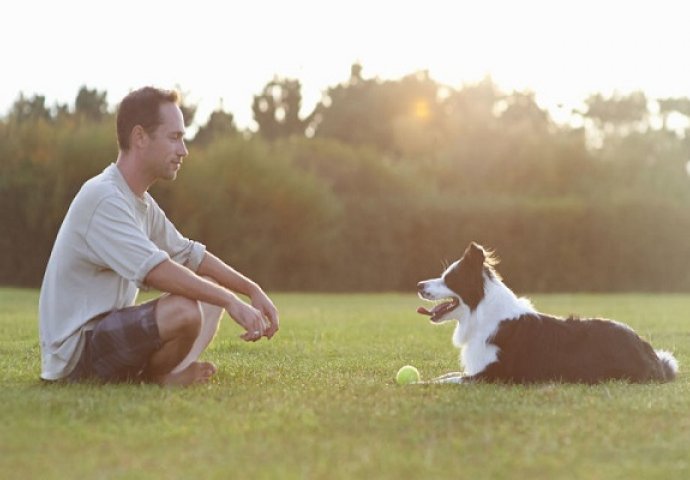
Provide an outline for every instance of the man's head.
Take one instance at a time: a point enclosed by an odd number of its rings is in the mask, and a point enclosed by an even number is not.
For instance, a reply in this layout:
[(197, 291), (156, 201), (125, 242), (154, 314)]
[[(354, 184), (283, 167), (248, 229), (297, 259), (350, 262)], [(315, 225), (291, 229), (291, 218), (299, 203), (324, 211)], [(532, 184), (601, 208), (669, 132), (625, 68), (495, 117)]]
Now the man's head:
[(140, 160), (139, 167), (144, 175), (152, 181), (159, 179), (174, 179), (183, 159), (188, 154), (183, 138), (185, 131), (182, 113), (178, 105), (179, 97), (178, 92), (145, 87), (129, 93), (122, 101), (117, 111), (117, 134), (120, 151)]
[(128, 151), (130, 147), (130, 138), (132, 131), (137, 125), (141, 127), (151, 136), (157, 127), (161, 124), (160, 111), (161, 104), (171, 103), (175, 105), (179, 104), (179, 96), (177, 92), (173, 90), (164, 90), (152, 87), (144, 87), (131, 92), (123, 99), (118, 108), (117, 115), (117, 136), (119, 149), (123, 151)]

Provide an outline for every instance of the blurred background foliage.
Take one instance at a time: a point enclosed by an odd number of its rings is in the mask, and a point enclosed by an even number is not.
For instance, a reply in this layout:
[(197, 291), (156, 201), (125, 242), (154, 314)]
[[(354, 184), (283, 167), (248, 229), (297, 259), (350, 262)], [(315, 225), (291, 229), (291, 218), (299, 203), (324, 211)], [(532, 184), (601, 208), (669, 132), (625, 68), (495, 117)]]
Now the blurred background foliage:
[[(417, 281), (439, 274), (445, 264), (458, 258), (471, 239), (497, 251), (503, 260), (499, 268), (509, 285), (519, 291), (687, 291), (690, 287), (690, 180), (686, 169), (690, 154), (690, 98), (651, 99), (641, 92), (606, 97), (595, 93), (558, 123), (539, 105), (531, 92), (501, 92), (490, 78), (454, 89), (437, 83), (423, 70), (394, 81), (363, 77), (361, 65), (353, 65), (348, 79), (326, 90), (320, 103), (308, 115), (303, 113), (300, 82), (296, 79), (274, 77), (252, 99), (256, 130), (238, 130), (232, 114), (219, 107), (188, 141), (190, 154), (176, 182), (156, 185), (151, 191), (181, 232), (208, 245), (209, 249), (271, 290), (352, 291), (413, 290)], [(44, 96), (20, 96), (0, 122), (0, 285), (39, 286), (56, 233), (71, 201), (83, 182), (115, 160), (117, 153), (113, 112), (108, 110), (107, 93), (81, 87), (73, 105), (46, 105)], [(182, 101), (186, 124), (192, 125), (197, 107)]]

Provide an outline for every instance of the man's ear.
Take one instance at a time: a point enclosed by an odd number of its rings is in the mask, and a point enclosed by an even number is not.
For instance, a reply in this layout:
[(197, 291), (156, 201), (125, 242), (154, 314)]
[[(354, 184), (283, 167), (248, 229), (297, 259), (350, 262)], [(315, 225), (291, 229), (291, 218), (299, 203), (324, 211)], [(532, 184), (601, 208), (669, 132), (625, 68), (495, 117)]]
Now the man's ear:
[(145, 130), (141, 125), (136, 125), (132, 130), (130, 137), (130, 145), (134, 146), (138, 148), (142, 148), (146, 146), (149, 138), (148, 134)]

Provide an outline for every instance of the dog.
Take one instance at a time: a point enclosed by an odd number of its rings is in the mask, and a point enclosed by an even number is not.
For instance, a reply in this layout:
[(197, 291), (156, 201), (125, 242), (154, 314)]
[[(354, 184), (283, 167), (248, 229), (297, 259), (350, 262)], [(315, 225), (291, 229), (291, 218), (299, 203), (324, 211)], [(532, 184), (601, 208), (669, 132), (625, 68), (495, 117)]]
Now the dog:
[(679, 364), (670, 352), (655, 350), (628, 326), (612, 320), (600, 319), (561, 318), (537, 312), (528, 299), (517, 297), (503, 282), (495, 267), (497, 260), (493, 253), (472, 241), (459, 260), (450, 265), (440, 277), (418, 283), (418, 296), (424, 300), (438, 302), (431, 310), (420, 306), (417, 312), (430, 317), (431, 322), (437, 324), (453, 320), (458, 321), (453, 336), (453, 344), (461, 350), (460, 359), (464, 372), (454, 372), (435, 379), (431, 383), (452, 383), (481, 382), (525, 384), (559, 382), (593, 384), (613, 380), (621, 380), (634, 383), (671, 381), (676, 377)]

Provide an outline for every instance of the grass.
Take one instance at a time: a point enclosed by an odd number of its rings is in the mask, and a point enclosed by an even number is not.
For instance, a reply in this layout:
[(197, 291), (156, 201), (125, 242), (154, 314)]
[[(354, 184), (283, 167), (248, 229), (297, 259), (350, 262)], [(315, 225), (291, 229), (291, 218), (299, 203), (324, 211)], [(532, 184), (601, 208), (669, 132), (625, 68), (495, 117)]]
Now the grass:
[(589, 478), (596, 479), (661, 478), (687, 478), (690, 473), (690, 388), (684, 366), (690, 365), (690, 295), (539, 295), (532, 298), (541, 310), (566, 315), (573, 313), (608, 316), (629, 323), (658, 348), (672, 349), (681, 363), (681, 374), (675, 383), (660, 385), (631, 385), (615, 382), (593, 387), (577, 385), (513, 386), (395, 386), (393, 378), (399, 366), (409, 363), (418, 367), (425, 379), (457, 368), (457, 353), (450, 343), (452, 325), (432, 326), (414, 311), (419, 302), (413, 294), (335, 295), (278, 294), (273, 297), (281, 311), (282, 329), (273, 341), (250, 344), (238, 340), (239, 328), (227, 320), (206, 357), (221, 367), (212, 385), (170, 390), (150, 385), (43, 385), (38, 379), (40, 360), (37, 338), (37, 291), (0, 288), (0, 478), (94, 478), (305, 479), (372, 478)]

